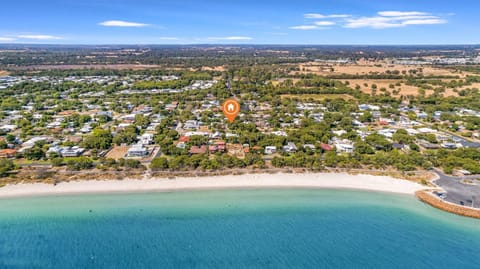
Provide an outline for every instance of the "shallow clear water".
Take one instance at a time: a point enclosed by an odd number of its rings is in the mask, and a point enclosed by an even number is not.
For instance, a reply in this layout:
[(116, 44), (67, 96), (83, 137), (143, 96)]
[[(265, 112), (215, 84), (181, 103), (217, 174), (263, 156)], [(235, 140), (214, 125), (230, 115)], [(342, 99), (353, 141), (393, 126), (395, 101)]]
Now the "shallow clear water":
[(226, 190), (159, 193), (95, 195), (0, 199), (0, 268), (228, 268), (457, 268), (480, 268), (480, 221), (444, 213), (421, 203), (411, 196), (342, 190)]

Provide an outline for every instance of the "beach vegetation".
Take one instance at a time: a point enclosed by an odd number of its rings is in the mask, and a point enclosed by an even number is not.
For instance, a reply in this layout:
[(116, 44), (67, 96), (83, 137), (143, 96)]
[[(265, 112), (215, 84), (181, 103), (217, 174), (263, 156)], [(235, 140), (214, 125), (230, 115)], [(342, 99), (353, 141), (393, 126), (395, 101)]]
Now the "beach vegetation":
[(8, 175), (11, 171), (15, 170), (16, 167), (12, 160), (6, 159), (2, 158), (4, 159), (0, 159), (0, 177), (3, 177)]
[(65, 162), (66, 162), (67, 168), (70, 170), (80, 170), (89, 169), (93, 168), (93, 162), (90, 158), (84, 157), (78, 157), (74, 158), (67, 158)]

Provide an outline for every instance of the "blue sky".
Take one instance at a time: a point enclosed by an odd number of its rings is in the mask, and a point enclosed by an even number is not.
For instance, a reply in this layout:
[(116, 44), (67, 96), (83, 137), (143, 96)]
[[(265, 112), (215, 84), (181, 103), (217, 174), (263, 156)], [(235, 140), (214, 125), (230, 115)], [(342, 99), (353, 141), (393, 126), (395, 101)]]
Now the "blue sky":
[(480, 20), (477, 15), (480, 10), (480, 1), (474, 0), (449, 1), (445, 0), (247, 0), (115, 0), (17, 0), (3, 2), (0, 20), (0, 43), (84, 44), (345, 44), (480, 44)]

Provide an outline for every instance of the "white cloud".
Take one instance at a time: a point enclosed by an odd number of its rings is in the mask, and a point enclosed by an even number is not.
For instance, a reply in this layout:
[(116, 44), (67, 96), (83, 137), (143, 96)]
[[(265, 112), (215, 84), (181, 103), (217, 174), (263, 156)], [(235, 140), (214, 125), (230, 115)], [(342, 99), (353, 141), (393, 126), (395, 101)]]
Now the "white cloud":
[(329, 26), (334, 25), (337, 23), (330, 21), (319, 21), (315, 22), (315, 25), (320, 26)]
[(448, 22), (447, 20), (441, 19), (426, 19), (422, 20), (408, 20), (403, 22), (404, 25), (425, 25), (440, 24), (444, 24)]
[(351, 15), (345, 14), (334, 14), (326, 15), (314, 13), (307, 13), (309, 14), (304, 14), (304, 17), (308, 19), (317, 19), (334, 18), (346, 18), (351, 17)]
[(395, 28), (404, 27), (412, 25), (425, 25), (444, 24), (448, 22), (448, 21), (437, 16), (425, 12), (411, 11), (407, 12), (395, 11), (382, 11), (377, 13), (378, 16), (369, 17), (351, 18), (346, 19), (346, 23), (344, 25), (345, 28), (371, 28), (376, 29)]
[(245, 40), (252, 40), (253, 38), (245, 36), (230, 36), (226, 37), (210, 37), (207, 39), (212, 40), (234, 40), (238, 41)]
[(107, 20), (109, 21), (105, 21), (98, 24), (102, 26), (113, 27), (144, 27), (151, 26), (148, 24), (135, 22), (131, 22), (118, 20)]
[(23, 39), (27, 39), (44, 40), (58, 40), (62, 39), (61, 37), (49, 35), (19, 35), (16, 37)]
[(365, 27), (377, 29), (390, 28), (401, 27), (405, 26), (388, 18), (382, 17), (360, 17), (362, 18), (351, 19), (347, 20), (347, 22), (344, 26), (344, 27), (349, 28), (367, 28)]
[(315, 30), (320, 28), (316, 25), (300, 25), (298, 26), (289, 27), (289, 29), (298, 30)]
[(179, 40), (179, 38), (175, 37), (160, 37), (157, 39), (164, 40)]
[(11, 42), (16, 40), (15, 38), (9, 37), (0, 37), (0, 42)]
[(396, 28), (405, 27), (413, 25), (431, 25), (448, 23), (448, 21), (441, 17), (427, 12), (413, 11), (381, 11), (373, 16), (357, 16), (345, 14), (331, 14), (327, 15), (315, 13), (304, 14), (304, 17), (308, 19), (328, 19), (330, 20), (312, 22), (308, 24), (290, 27), (289, 29), (300, 30), (306, 30), (325, 29), (325, 26), (339, 25), (345, 28), (370, 28), (375, 29)]
[(378, 15), (386, 17), (392, 17), (411, 16), (417, 16), (428, 15), (428, 13), (415, 11), (406, 12), (398, 11), (382, 11), (377, 13)]

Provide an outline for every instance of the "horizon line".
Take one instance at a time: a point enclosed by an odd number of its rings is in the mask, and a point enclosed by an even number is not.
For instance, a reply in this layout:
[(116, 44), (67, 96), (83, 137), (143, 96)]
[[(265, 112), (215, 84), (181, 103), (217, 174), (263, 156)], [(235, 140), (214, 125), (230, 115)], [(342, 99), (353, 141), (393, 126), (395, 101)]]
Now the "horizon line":
[(98, 44), (92, 43), (85, 44), (79, 43), (64, 43), (66, 44), (58, 43), (0, 43), (0, 46), (20, 46), (24, 45), (35, 46), (480, 46), (480, 43), (433, 43), (407, 44), (397, 43), (371, 44), (367, 43), (355, 44), (341, 44), (343, 43), (335, 44), (302, 44), (290, 43), (286, 44), (272, 43), (169, 43), (144, 43), (146, 44), (138, 43), (114, 43), (110, 44), (106, 43), (105, 44), (99, 43)]

